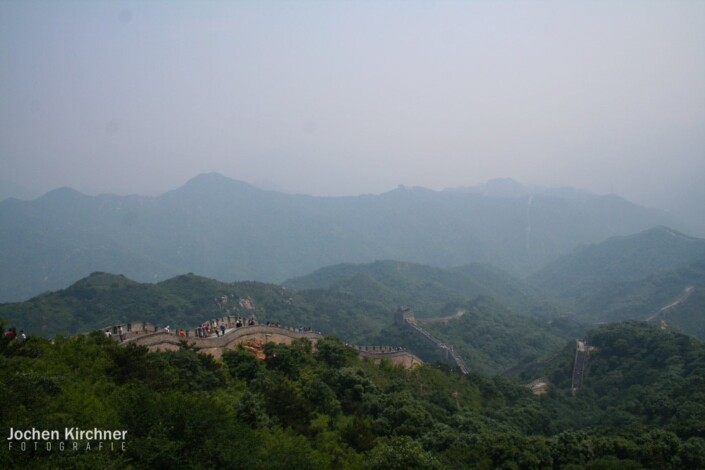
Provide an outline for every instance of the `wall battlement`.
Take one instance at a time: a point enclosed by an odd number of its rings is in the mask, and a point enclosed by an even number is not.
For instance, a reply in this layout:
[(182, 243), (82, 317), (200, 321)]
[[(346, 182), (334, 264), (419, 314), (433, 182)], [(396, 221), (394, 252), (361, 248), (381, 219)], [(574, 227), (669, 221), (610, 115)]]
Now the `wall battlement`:
[[(212, 355), (217, 358), (221, 356), (223, 351), (236, 348), (240, 344), (254, 341), (264, 344), (271, 342), (278, 344), (289, 344), (298, 339), (305, 338), (315, 346), (318, 341), (323, 338), (322, 334), (311, 331), (303, 331), (299, 329), (268, 325), (249, 325), (226, 331), (225, 335), (204, 338), (196, 336), (194, 331), (185, 332), (183, 337), (178, 330), (158, 329), (154, 331), (144, 330), (140, 327), (132, 328), (130, 332), (125, 332), (125, 339), (121, 344), (134, 344), (146, 346), (151, 350), (178, 350), (184, 342), (204, 353)], [(378, 363), (384, 360), (409, 368), (422, 364), (422, 360), (408, 351), (392, 347), (376, 346), (351, 346), (357, 350), (359, 356)], [(115, 334), (114, 339), (120, 339)], [(137, 323), (132, 325), (141, 325)]]
[(413, 311), (410, 306), (400, 306), (394, 316), (394, 320), (395, 324), (400, 325), (407, 323), (416, 323), (415, 313)]

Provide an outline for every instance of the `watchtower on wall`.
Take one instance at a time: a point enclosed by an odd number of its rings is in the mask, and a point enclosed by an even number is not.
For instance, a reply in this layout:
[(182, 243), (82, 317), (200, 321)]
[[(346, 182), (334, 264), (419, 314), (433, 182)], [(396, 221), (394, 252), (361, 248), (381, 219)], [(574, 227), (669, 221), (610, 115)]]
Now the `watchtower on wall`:
[(394, 320), (395, 324), (403, 324), (407, 322), (415, 323), (415, 315), (411, 307), (407, 306), (400, 306), (397, 311), (394, 315)]

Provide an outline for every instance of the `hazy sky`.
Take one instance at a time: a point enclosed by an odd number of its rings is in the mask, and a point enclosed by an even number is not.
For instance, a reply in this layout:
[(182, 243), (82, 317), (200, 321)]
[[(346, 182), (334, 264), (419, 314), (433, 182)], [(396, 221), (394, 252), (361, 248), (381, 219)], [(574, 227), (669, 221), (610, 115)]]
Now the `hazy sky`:
[(441, 188), (476, 184), (492, 178), (509, 176), (528, 184), (577, 186), (601, 193), (615, 191), (638, 203), (659, 207), (680, 203), (705, 208), (705, 1), (478, 1), (240, 2), (106, 1), (5, 1), (0, 2), (0, 178), (41, 190), (67, 185), (89, 193), (104, 192), (154, 194), (179, 186), (198, 173), (216, 171), (233, 178), (318, 195), (379, 193), (401, 184)]

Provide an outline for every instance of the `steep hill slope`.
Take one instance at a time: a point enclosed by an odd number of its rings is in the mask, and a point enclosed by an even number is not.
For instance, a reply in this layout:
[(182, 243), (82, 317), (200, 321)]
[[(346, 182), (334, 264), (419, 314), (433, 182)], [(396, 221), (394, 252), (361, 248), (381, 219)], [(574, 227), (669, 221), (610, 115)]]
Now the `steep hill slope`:
[[(564, 257), (529, 278), (531, 283), (563, 302), (571, 312), (588, 321), (607, 322), (629, 319), (665, 319), (671, 327), (705, 339), (705, 317), (702, 313), (702, 293), (705, 289), (705, 240), (689, 237), (664, 227), (659, 227), (630, 237), (615, 238), (586, 248)], [(664, 307), (681, 298), (686, 288), (692, 288), (692, 293), (662, 314), (655, 315)]]
[[(356, 344), (371, 345), (405, 346), (429, 361), (443, 360), (433, 346), (401, 325), (393, 325), (393, 315), (400, 303), (409, 303), (408, 299), (425, 300), (426, 316), (434, 318), (463, 311), (463, 315), (445, 324), (427, 324), (429, 329), (452, 343), (471, 364), (472, 369), (497, 373), (520, 362), (541, 357), (581, 331), (579, 325), (550, 317), (554, 313), (548, 308), (542, 309), (543, 317), (515, 314), (496, 300), (483, 295), (470, 301), (471, 290), (454, 290), (439, 283), (445, 276), (447, 285), (458, 275), (433, 268), (402, 263), (374, 263), (374, 271), (387, 275), (380, 283), (369, 274), (357, 274), (325, 289), (292, 290), (279, 286), (254, 282), (224, 283), (190, 274), (180, 276), (154, 284), (133, 281), (121, 275), (95, 273), (64, 290), (42, 295), (25, 302), (0, 304), (0, 317), (7, 325), (23, 329), (31, 335), (75, 334), (119, 323), (147, 321), (159, 326), (192, 327), (207, 319), (228, 315), (248, 317), (254, 314), (260, 322), (270, 320), (293, 326), (308, 326), (328, 334), (333, 334)], [(477, 271), (478, 267), (468, 267), (462, 272)], [(465, 279), (461, 277), (457, 284), (463, 287)], [(426, 273), (427, 284), (420, 283)], [(396, 267), (407, 274), (397, 274)]]
[(690, 237), (666, 227), (656, 227), (637, 234), (623, 237), (615, 237), (599, 243), (584, 247), (562, 257), (528, 278), (529, 282), (547, 292), (563, 298), (571, 298), (582, 292), (619, 282), (635, 281), (658, 273), (687, 265), (705, 256), (705, 239)]
[[(587, 327), (569, 318), (564, 317), (542, 318), (514, 314), (503, 305), (492, 298), (482, 296), (470, 301), (457, 305), (445, 313), (462, 312), (451, 319), (440, 322), (418, 323), (422, 328), (430, 333), (437, 339), (457, 351), (470, 371), (477, 371), (493, 374), (499, 374), (518, 365), (544, 359), (560, 350), (568, 340), (585, 334)], [(396, 324), (387, 327), (375, 338), (374, 342), (394, 346), (402, 346), (409, 349), (426, 361), (447, 363), (451, 362), (444, 351), (410, 327)]]
[(705, 262), (705, 258), (687, 266), (659, 273), (640, 280), (615, 283), (596, 290), (585, 292), (574, 300), (574, 310), (582, 319), (594, 321), (617, 321), (627, 319), (638, 319), (658, 322), (662, 319), (666, 321), (669, 327), (705, 340)]
[(323, 198), (264, 191), (215, 173), (198, 176), (182, 187), (158, 197), (121, 197), (110, 195), (90, 197), (68, 189), (56, 190), (34, 201), (7, 200), (0, 203), (0, 301), (22, 300), (42, 292), (63, 288), (94, 271), (118, 272), (140, 281), (159, 281), (187, 271), (226, 281), (251, 279), (274, 282), (308, 273), (323, 266), (344, 262), (365, 263), (380, 259), (395, 259), (437, 266), (455, 266), (475, 262), (490, 263), (519, 276), (538, 269), (581, 243), (595, 242), (614, 235), (625, 235), (659, 224), (675, 223), (668, 214), (639, 207), (615, 196), (570, 198), (541, 195), (502, 197), (463, 192), (437, 192), (419, 188), (402, 188), (375, 196)]
[(455, 268), (438, 268), (422, 265), (397, 261), (378, 261), (373, 263), (359, 265), (343, 264), (322, 268), (309, 275), (285, 281), (283, 285), (293, 289), (328, 289), (349, 293), (361, 298), (378, 300), (386, 303), (392, 308), (405, 304), (412, 305), (417, 313), (428, 316), (434, 315), (449, 303), (458, 303), (470, 301), (479, 296), (487, 296), (495, 299), (519, 313), (526, 313), (539, 308), (550, 309), (537, 292), (523, 282), (491, 266), (477, 263)]
[(298, 293), (276, 285), (249, 281), (233, 283), (226, 283), (190, 274), (178, 276), (156, 284), (136, 282), (123, 276), (104, 273), (94, 273), (65, 289), (44, 294), (24, 302), (0, 304), (0, 319), (8, 326), (15, 326), (33, 335), (75, 334), (115, 324), (136, 321), (147, 321), (159, 326), (193, 327), (205, 320), (226, 315), (248, 317), (253, 314), (260, 321), (274, 321), (289, 326), (307, 326), (351, 340), (377, 332), (392, 321), (392, 314), (395, 308), (386, 303), (358, 298), (348, 293), (323, 290), (311, 290)]
[[(566, 393), (563, 397), (554, 394), (546, 404), (552, 408), (553, 416), (561, 416), (565, 419), (580, 419), (585, 426), (601, 426), (604, 430), (637, 429), (643, 425), (661, 426), (682, 436), (701, 436), (704, 429), (702, 418), (705, 414), (705, 406), (702, 401), (702, 384), (705, 379), (705, 347), (702, 342), (678, 333), (662, 331), (656, 326), (641, 322), (625, 322), (606, 325), (590, 332), (587, 343), (592, 347), (587, 374), (582, 387), (573, 400), (564, 399), (569, 396), (571, 361), (564, 362), (545, 374), (554, 385)], [(591, 409), (591, 415), (578, 418), (583, 409)]]
[(666, 311), (658, 312), (654, 316), (653, 321), (660, 321), (662, 318), (670, 328), (696, 337), (705, 342), (705, 262), (698, 264), (700, 271), (700, 281), (697, 286), (689, 285), (687, 289), (692, 290), (686, 299)]
[[(233, 314), (247, 316), (251, 313), (263, 314), (266, 310), (257, 303), (256, 311), (250, 312), (240, 306), (237, 301), (250, 295), (253, 290), (243, 285), (226, 284), (192, 275), (184, 275), (156, 284), (139, 283), (123, 276), (104, 273), (95, 273), (62, 290), (41, 295), (25, 302), (0, 304), (0, 318), (25, 329), (28, 333), (49, 336), (56, 334), (73, 334), (115, 324), (136, 321), (147, 321), (160, 326), (191, 327), (207, 319), (222, 315), (229, 310)], [(277, 298), (281, 304), (287, 304), (288, 297), (277, 285), (257, 286), (258, 300)], [(222, 306), (217, 303), (224, 296), (228, 296), (231, 305)]]

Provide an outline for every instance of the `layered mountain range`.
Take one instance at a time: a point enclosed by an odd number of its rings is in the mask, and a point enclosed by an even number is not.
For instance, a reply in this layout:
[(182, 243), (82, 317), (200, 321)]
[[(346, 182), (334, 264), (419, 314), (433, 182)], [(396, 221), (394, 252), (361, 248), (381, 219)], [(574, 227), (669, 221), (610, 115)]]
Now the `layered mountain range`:
[(393, 344), (409, 348), (426, 360), (441, 360), (433, 345), (411, 331), (393, 324), (393, 313), (401, 304), (412, 305), (419, 321), (426, 322), (438, 339), (452, 345), (475, 368), (490, 371), (535, 369), (534, 360), (540, 365), (568, 339), (583, 335), (591, 324), (636, 319), (657, 322), (664, 320), (669, 328), (704, 339), (705, 331), (705, 242), (662, 226), (628, 236), (613, 237), (605, 241), (577, 248), (525, 279), (519, 279), (495, 267), (476, 263), (449, 269), (393, 260), (359, 264), (346, 263), (325, 267), (304, 276), (289, 279), (281, 285), (253, 282), (226, 283), (191, 274), (181, 275), (156, 283), (141, 283), (116, 274), (94, 273), (63, 290), (36, 296), (28, 301), (0, 304), (0, 322), (25, 329), (30, 335), (74, 334), (118, 323), (148, 321), (161, 326), (191, 327), (207, 319), (224, 315), (255, 316), (262, 321), (270, 320), (289, 325), (307, 325), (357, 344)]
[(200, 175), (178, 189), (156, 197), (101, 195), (91, 197), (70, 189), (58, 189), (30, 202), (11, 199), (0, 202), (0, 301), (20, 301), (46, 291), (63, 288), (95, 271), (117, 272), (139, 281), (159, 281), (188, 271), (225, 281), (248, 280), (279, 282), (335, 263), (368, 263), (383, 258), (443, 267), (459, 266), (475, 262), (491, 264), (521, 278), (540, 269), (582, 244), (595, 243), (616, 235), (629, 235), (657, 225), (681, 227), (668, 213), (640, 207), (614, 195), (600, 196), (569, 190), (546, 192), (521, 190), (511, 183), (467, 190), (438, 191), (400, 187), (384, 194), (353, 197), (315, 197), (266, 191), (215, 173)]

